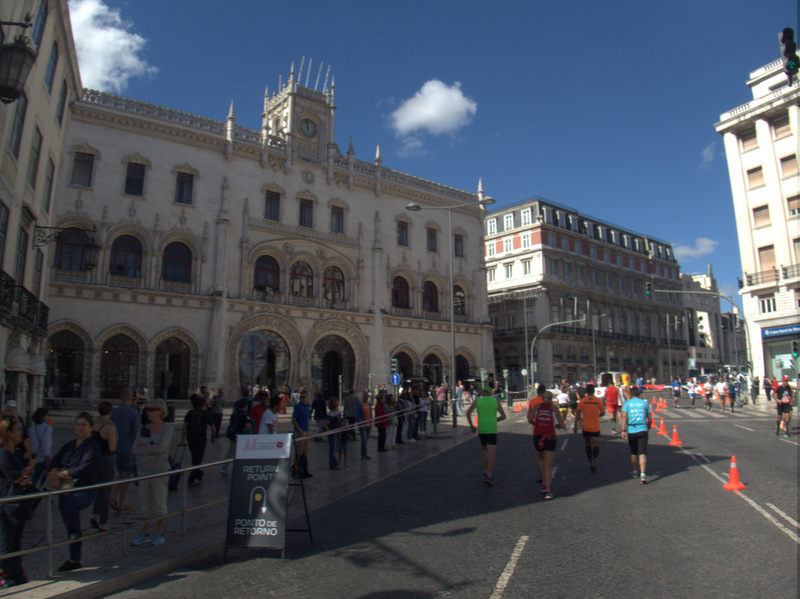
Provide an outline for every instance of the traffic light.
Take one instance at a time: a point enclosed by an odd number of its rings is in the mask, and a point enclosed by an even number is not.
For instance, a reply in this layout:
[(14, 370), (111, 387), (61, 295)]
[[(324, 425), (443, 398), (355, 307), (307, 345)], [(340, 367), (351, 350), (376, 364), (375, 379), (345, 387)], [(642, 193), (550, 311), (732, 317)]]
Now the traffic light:
[(792, 341), (792, 353), (794, 358), (798, 358), (798, 341)]
[(652, 294), (652, 283), (650, 282), (646, 282), (645, 285), (645, 289), (646, 295), (651, 296)]
[(398, 362), (397, 358), (391, 358), (390, 364), (391, 366), (391, 373), (395, 373), (399, 372), (398, 363)]
[(779, 34), (779, 38), (785, 71), (789, 79), (789, 85), (791, 86), (793, 82), (793, 77), (797, 74), (800, 61), (797, 54), (797, 45), (794, 39), (795, 31), (791, 28), (787, 27)]

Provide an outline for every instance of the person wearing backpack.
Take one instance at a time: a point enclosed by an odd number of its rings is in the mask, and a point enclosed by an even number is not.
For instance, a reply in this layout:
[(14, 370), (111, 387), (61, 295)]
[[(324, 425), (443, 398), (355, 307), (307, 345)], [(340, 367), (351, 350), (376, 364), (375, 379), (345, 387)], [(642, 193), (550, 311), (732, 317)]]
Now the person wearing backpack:
[[(251, 422), (247, 408), (247, 399), (240, 399), (234, 405), (234, 410), (230, 417), (229, 424), (226, 433), (227, 438), (231, 441), (228, 452), (225, 459), (232, 459), (235, 454), (236, 442), (238, 435), (247, 434), (251, 434)], [(227, 465), (222, 467), (221, 474), (225, 477), (228, 473)]]
[[(189, 446), (193, 466), (202, 464), (207, 440), (207, 429), (211, 428), (211, 443), (213, 443), (216, 432), (211, 414), (206, 408), (206, 398), (196, 393), (190, 397), (193, 408), (185, 416), (181, 434), (181, 441), (180, 446)], [(203, 478), (203, 471), (198, 468), (191, 471), (188, 482), (189, 486), (198, 486)]]

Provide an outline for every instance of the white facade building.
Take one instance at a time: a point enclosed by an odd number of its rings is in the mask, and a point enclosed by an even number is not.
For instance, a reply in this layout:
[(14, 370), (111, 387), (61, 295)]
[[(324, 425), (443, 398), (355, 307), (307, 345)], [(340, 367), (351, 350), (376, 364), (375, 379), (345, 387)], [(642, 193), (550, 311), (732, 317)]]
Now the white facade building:
[[(687, 345), (681, 295), (680, 271), (669, 243), (619, 227), (543, 198), (536, 198), (490, 213), (486, 218), (486, 257), (490, 316), (494, 329), (495, 357), (498, 377), (501, 369), (509, 369), (512, 384), (520, 389), (527, 382), (520, 372), (534, 364), (536, 379), (548, 385), (555, 380), (593, 381), (596, 372), (613, 370), (660, 381), (687, 374)], [(588, 315), (585, 323), (549, 326), (556, 322), (579, 320)], [(648, 282), (654, 289), (667, 291), (645, 294)], [(530, 345), (536, 340), (532, 361)]]
[(36, 59), (27, 78), (22, 95), (12, 103), (0, 104), (0, 370), (3, 374), (0, 383), (4, 401), (15, 399), (19, 413), (27, 413), (39, 405), (44, 394), (47, 348), (46, 337), (49, 315), (47, 295), (48, 283), (45, 271), (54, 247), (50, 242), (53, 231), (47, 228), (53, 224), (57, 180), (60, 175), (66, 139), (71, 117), (68, 104), (80, 96), (81, 86), (66, 0), (11, 1), (0, 2), (0, 19), (5, 23), (22, 21), (29, 12), (32, 26), (26, 29), (6, 24), (0, 30), (0, 44), (10, 44), (22, 34), (36, 54)]
[(791, 366), (791, 342), (800, 338), (800, 181), (797, 162), (800, 143), (800, 86), (797, 81), (790, 87), (780, 59), (752, 72), (746, 84), (752, 89), (754, 100), (722, 114), (715, 128), (723, 136), (729, 171), (743, 273), (741, 294), (752, 350), (753, 374), (761, 376), (796, 376), (796, 369)]
[(723, 332), (719, 297), (711, 295), (703, 295), (704, 292), (718, 293), (717, 283), (710, 264), (706, 273), (694, 274), (682, 274), (681, 278), (684, 291), (699, 292), (682, 294), (682, 301), (685, 307), (685, 320), (687, 325), (689, 361), (689, 376), (697, 376), (705, 374), (715, 374), (725, 362), (725, 347), (726, 338)]
[[(389, 381), (390, 358), (397, 358), (404, 378), (423, 377), (436, 384), (452, 370), (449, 301), (457, 301), (456, 368), (459, 377), (470, 378), (481, 368), (494, 368), (482, 255), (483, 213), (480, 207), (457, 207), (478, 201), (477, 195), (385, 168), (378, 152), (373, 163), (356, 159), (352, 143), (343, 155), (334, 140), (334, 87), (321, 91), (301, 86), (294, 71), (276, 93), (265, 95), (261, 131), (237, 127), (233, 103), (225, 122), (89, 90), (74, 104), (68, 165), (59, 183), (58, 225), (65, 228), (50, 270), (52, 292), (49, 337), (54, 357), (48, 366), (62, 393), (76, 393), (86, 397), (117, 397), (121, 387), (149, 387), (155, 397), (182, 398), (201, 385), (224, 386), (228, 397), (239, 397), (252, 385), (304, 387), (327, 396)], [(78, 230), (96, 228), (100, 249), (99, 268), (89, 271), (81, 259), (87, 239)], [(450, 235), (454, 235), (454, 281), (448, 269)], [(444, 209), (453, 209), (453, 232), (441, 224), (448, 221)], [(422, 206), (421, 212), (407, 211), (410, 202)]]

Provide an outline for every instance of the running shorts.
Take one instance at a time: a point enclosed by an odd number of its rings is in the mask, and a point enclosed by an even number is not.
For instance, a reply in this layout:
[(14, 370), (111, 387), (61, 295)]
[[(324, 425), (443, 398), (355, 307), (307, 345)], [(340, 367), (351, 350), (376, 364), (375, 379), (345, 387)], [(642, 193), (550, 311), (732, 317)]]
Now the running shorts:
[(601, 436), (600, 435), (600, 431), (587, 431), (583, 430), (582, 432), (584, 438), (597, 437)]
[(492, 445), (496, 446), (498, 437), (497, 433), (491, 434), (484, 433), (479, 435), (479, 439), (482, 446)]
[(792, 412), (792, 405), (789, 403), (779, 403), (775, 405), (777, 405), (777, 409), (778, 415), (787, 414), (791, 414)]
[(632, 433), (628, 433), (628, 442), (632, 455), (644, 455), (646, 454), (648, 438), (648, 431)]
[(606, 410), (609, 412), (614, 412), (616, 413), (618, 411), (619, 407), (616, 403), (607, 403), (606, 406)]
[(549, 451), (554, 452), (556, 449), (556, 436), (538, 435), (534, 435), (533, 439), (534, 445), (539, 452), (545, 451)]

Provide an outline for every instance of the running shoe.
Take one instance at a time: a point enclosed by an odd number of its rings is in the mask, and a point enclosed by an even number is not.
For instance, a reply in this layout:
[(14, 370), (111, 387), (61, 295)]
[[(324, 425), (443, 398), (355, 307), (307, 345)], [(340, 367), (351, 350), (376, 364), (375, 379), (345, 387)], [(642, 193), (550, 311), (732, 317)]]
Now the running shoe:
[(492, 486), (494, 485), (493, 480), (493, 478), (491, 474), (486, 474), (488, 475), (485, 475), (484, 479), (487, 484), (487, 485)]
[(597, 471), (597, 458), (592, 456), (591, 461), (590, 469), (592, 473), (596, 473)]
[(552, 492), (548, 489), (545, 492), (544, 500), (550, 500), (554, 499), (554, 496)]
[(648, 483), (647, 478), (645, 474), (641, 474), (640, 479), (640, 484), (645, 485)]
[(545, 485), (544, 484), (540, 484), (540, 492), (545, 493), (547, 492), (547, 489)]
[(146, 544), (150, 544), (153, 542), (153, 538), (149, 535), (145, 535), (144, 533), (140, 533), (135, 539), (131, 541), (131, 545), (136, 546), (141, 546)]
[(161, 534), (155, 534), (152, 541), (152, 546), (157, 546), (162, 545), (165, 543), (165, 539), (163, 535)]
[(634, 478), (634, 479), (639, 477), (639, 473), (635, 470), (631, 472), (631, 477)]

